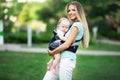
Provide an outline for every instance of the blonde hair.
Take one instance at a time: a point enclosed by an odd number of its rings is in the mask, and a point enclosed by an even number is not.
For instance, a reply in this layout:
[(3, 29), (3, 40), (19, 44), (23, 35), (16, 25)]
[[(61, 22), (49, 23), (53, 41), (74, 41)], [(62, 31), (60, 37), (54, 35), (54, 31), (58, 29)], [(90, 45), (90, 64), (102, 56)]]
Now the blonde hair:
[[(68, 11), (68, 7), (71, 5), (73, 5), (75, 8), (75, 10), (77, 14), (77, 19), (82, 23), (84, 30), (84, 32), (82, 41), (82, 45), (85, 49), (86, 48), (89, 46), (89, 31), (88, 26), (85, 15), (82, 5), (77, 1), (73, 1), (69, 3), (66, 7), (66, 11)], [(73, 22), (74, 21), (70, 20), (69, 16), (68, 19), (69, 19), (72, 24)]]
[(61, 17), (63, 18), (60, 18), (58, 22), (57, 27), (58, 28), (60, 23), (64, 20), (67, 20), (63, 22), (68, 26), (70, 25), (70, 24), (69, 20), (65, 17)]

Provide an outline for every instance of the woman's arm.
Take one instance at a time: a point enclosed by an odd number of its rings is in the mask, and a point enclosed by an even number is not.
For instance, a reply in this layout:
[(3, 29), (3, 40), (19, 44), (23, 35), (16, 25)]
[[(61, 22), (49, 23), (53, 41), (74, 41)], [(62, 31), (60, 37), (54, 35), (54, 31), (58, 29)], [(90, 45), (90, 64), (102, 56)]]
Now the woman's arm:
[(69, 48), (69, 47), (75, 39), (76, 36), (78, 32), (78, 28), (77, 27), (73, 27), (71, 30), (71, 31), (66, 41), (58, 47), (55, 49), (51, 51), (52, 50), (48, 50), (48, 54), (51, 55), (53, 55), (59, 53), (59, 52), (68, 48)]

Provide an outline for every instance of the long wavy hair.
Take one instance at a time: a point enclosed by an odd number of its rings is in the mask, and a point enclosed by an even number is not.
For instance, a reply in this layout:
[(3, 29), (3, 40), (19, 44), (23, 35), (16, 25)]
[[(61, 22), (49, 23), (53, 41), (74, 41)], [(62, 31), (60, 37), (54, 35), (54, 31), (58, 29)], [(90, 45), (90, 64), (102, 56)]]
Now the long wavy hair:
[[(75, 10), (77, 14), (77, 20), (79, 20), (81, 22), (84, 29), (83, 39), (82, 39), (82, 46), (83, 46), (83, 48), (87, 48), (89, 46), (89, 29), (88, 29), (88, 24), (87, 23), (85, 15), (84, 10), (81, 4), (80, 4), (80, 2), (77, 1), (72, 1), (72, 2), (68, 3), (66, 7), (66, 11), (68, 11), (68, 8), (70, 5), (73, 5), (75, 7)], [(68, 19), (70, 20), (71, 23), (73, 23), (73, 21), (68, 17)], [(66, 12), (67, 13), (67, 12)]]

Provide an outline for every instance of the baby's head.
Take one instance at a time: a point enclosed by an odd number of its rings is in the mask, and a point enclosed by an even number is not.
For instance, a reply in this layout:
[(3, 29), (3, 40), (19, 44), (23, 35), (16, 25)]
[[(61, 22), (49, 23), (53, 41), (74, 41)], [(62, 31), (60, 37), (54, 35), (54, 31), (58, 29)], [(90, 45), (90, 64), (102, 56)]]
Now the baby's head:
[(62, 18), (60, 18), (57, 25), (57, 29), (61, 30), (63, 32), (67, 32), (67, 31), (69, 28), (70, 23), (68, 19), (64, 17)]

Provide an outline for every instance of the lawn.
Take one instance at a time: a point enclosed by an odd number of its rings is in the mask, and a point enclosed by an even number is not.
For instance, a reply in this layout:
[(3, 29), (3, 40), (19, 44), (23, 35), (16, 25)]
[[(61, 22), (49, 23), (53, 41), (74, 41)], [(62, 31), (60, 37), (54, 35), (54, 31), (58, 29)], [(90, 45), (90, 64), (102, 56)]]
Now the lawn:
[[(90, 44), (88, 48), (82, 48), (81, 44), (79, 45), (79, 49), (82, 50), (87, 50), (85, 49), (90, 50), (100, 50), (113, 51), (120, 51), (120, 45), (109, 44), (103, 43), (93, 43), (95, 44)], [(48, 43), (42, 43), (38, 44), (32, 44), (32, 47), (35, 48), (48, 48)], [(26, 48), (27, 46), (28, 45), (23, 45), (21, 46)]]
[[(42, 80), (43, 77), (45, 73), (46, 69), (46, 64), (50, 58), (46, 53), (42, 53), (22, 52), (8, 52), (0, 51), (0, 80)], [(120, 56), (95, 56), (81, 55), (77, 55), (77, 64), (75, 69), (73, 73), (73, 79), (71, 80), (120, 80)]]
[(93, 43), (95, 44), (90, 44), (88, 48), (82, 48), (81, 44), (79, 47), (80, 51), (81, 49), (86, 50), (86, 49), (89, 50), (99, 50), (112, 51), (120, 51), (120, 45), (109, 44), (105, 43)]

